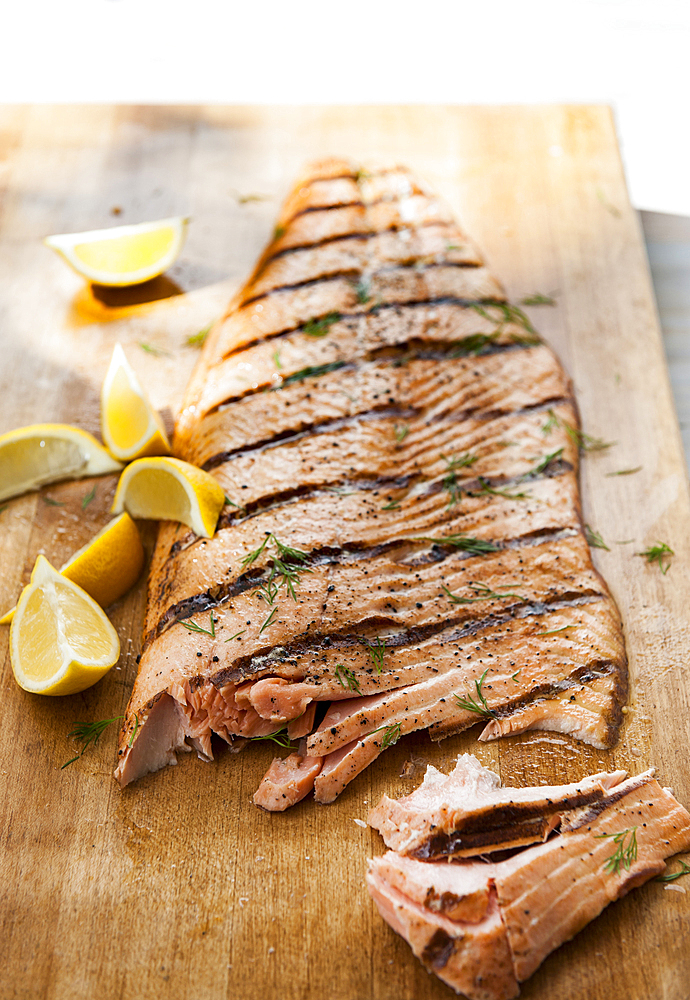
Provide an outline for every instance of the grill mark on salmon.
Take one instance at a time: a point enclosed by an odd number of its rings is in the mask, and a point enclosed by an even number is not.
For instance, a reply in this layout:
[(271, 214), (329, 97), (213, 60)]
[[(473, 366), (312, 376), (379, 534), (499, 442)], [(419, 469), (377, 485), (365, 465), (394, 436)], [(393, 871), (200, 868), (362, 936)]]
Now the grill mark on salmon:
[[(593, 569), (582, 531), (576, 480), (578, 453), (565, 428), (579, 426), (569, 380), (522, 314), (506, 304), (503, 291), (442, 205), (404, 170), (366, 178), (339, 160), (306, 173), (284, 206), (274, 239), (222, 319), (211, 331), (189, 386), (173, 440), (176, 454), (209, 467), (236, 507), (227, 507), (216, 539), (196, 540), (185, 530), (162, 524), (151, 570), (144, 653), (121, 735), (119, 777), (123, 783), (148, 769), (141, 733), (158, 732), (155, 760), (165, 762), (184, 741), (209, 758), (212, 732), (229, 739), (273, 732), (287, 724), (323, 761), (313, 784), (316, 801), (330, 801), (392, 741), (387, 734), (427, 726), (436, 739), (478, 720), (458, 701), (484, 684), (490, 713), (480, 739), (547, 724), (598, 746), (613, 744), (628, 680), (619, 619), (604, 582)], [(305, 553), (295, 565), (297, 591), (270, 597), (265, 589), (275, 568), (276, 539)], [(581, 629), (573, 642), (549, 638), (549, 623)], [(304, 335), (306, 324), (329, 318), (324, 338)], [(452, 534), (477, 540), (463, 553), (444, 541)], [(211, 614), (216, 636), (186, 630), (181, 616), (205, 629)], [(324, 719), (333, 724), (314, 727), (316, 702), (331, 701)], [(249, 567), (242, 563), (269, 535), (274, 540)], [(545, 433), (545, 412), (553, 408), (561, 424)], [(336, 677), (351, 677), (359, 688), (346, 690)], [(368, 651), (374, 642), (382, 651), (378, 665)]]
[[(471, 925), (478, 940), (493, 905), (497, 905), (516, 985), (530, 977), (549, 953), (569, 939), (612, 902), (665, 869), (665, 858), (690, 846), (690, 814), (653, 777), (653, 770), (626, 780), (624, 771), (588, 776), (577, 784), (547, 788), (501, 789), (498, 777), (465, 754), (448, 777), (429, 767), (421, 788), (397, 802), (384, 796), (378, 807), (370, 812), (369, 821), (395, 849), (370, 861), (366, 882), (383, 918), (408, 941), (414, 952), (453, 987), (473, 999), (475, 983), (467, 984), (468, 965), (449, 970), (447, 942), (463, 936)], [(468, 858), (452, 863), (412, 855), (436, 838), (441, 831), (470, 831), (470, 837), (464, 841)], [(634, 833), (637, 844), (624, 864), (611, 864), (617, 846), (612, 837), (631, 838)], [(485, 860), (484, 846), (511, 847), (510, 856), (501, 860)], [(490, 950), (483, 958), (488, 973), (495, 959)], [(526, 820), (535, 820), (533, 832), (525, 834)], [(525, 847), (530, 838), (541, 842)]]

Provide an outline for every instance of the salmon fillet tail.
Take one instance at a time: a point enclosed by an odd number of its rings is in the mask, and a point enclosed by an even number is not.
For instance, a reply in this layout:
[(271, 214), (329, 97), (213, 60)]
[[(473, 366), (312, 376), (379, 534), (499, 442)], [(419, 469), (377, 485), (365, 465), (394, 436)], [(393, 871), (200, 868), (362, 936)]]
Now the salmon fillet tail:
[[(507, 979), (489, 986), (488, 975), (495, 971), (497, 942), (507, 952), (515, 985), (530, 977), (550, 952), (572, 937), (612, 902), (665, 870), (665, 858), (690, 847), (690, 813), (648, 772), (626, 779), (623, 772), (589, 775), (574, 785), (514, 789), (501, 787), (496, 776), (466, 754), (448, 777), (429, 767), (422, 786), (397, 802), (385, 797), (368, 819), (394, 849), (369, 862), (367, 885), (383, 919), (407, 940), (416, 956), (453, 988), (475, 997), (457, 972), (449, 974), (448, 960), (450, 956), (486, 988), (488, 1000), (498, 1000), (510, 986)], [(532, 846), (523, 846), (527, 841), (505, 835), (521, 817), (550, 816), (550, 828), (544, 838), (533, 837)], [(451, 824), (456, 846), (464, 845), (464, 860), (452, 860), (442, 851), (431, 853), (429, 845), (438, 845), (438, 823), (445, 831), (444, 847), (448, 847)], [(469, 926), (472, 945), (482, 944), (477, 966), (457, 947), (457, 939), (466, 940)], [(491, 850), (511, 848), (509, 856), (492, 861)], [(496, 929), (492, 937), (485, 932), (490, 925)], [(413, 850), (421, 842), (428, 850)]]
[[(161, 522), (151, 565), (141, 660), (120, 736), (117, 777), (122, 786), (194, 749), (204, 762), (214, 759), (214, 737), (239, 746), (277, 735), (296, 752), (271, 767), (256, 797), (262, 808), (280, 810), (312, 792), (317, 803), (330, 803), (390, 746), (417, 729), (438, 740), (481, 723), (478, 738), (487, 741), (542, 727), (602, 749), (616, 744), (627, 694), (627, 663), (619, 612), (592, 560), (582, 524), (578, 486), (578, 414), (571, 381), (526, 314), (507, 300), (503, 288), (441, 200), (410, 169), (397, 165), (365, 168), (344, 158), (329, 158), (307, 166), (281, 208), (273, 238), (204, 344), (175, 423), (173, 453), (213, 474), (227, 496), (214, 537), (202, 540), (181, 523)], [(522, 839), (548, 835), (550, 817), (521, 823)]]

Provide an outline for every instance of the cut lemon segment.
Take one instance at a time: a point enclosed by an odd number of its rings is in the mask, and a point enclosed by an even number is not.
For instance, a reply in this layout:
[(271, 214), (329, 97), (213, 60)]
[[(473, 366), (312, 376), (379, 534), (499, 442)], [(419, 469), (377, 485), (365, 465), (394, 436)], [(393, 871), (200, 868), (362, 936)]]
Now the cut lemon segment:
[(89, 281), (108, 286), (125, 286), (141, 283), (161, 274), (176, 260), (184, 242), (188, 220), (184, 217), (176, 217), (156, 221), (73, 234), (63, 234), (46, 237), (44, 243), (62, 256), (74, 270)]
[(101, 396), (101, 425), (104, 442), (113, 456), (126, 461), (146, 456), (165, 455), (170, 453), (170, 446), (163, 423), (159, 415), (153, 408), (135, 373), (129, 364), (119, 342), (114, 349), (110, 365), (103, 384)]
[(161, 457), (139, 459), (127, 466), (119, 481), (112, 508), (113, 514), (127, 510), (132, 517), (178, 521), (190, 527), (200, 537), (213, 537), (219, 514), (225, 502), (225, 495), (219, 484), (212, 476), (195, 466), (175, 458)]
[(10, 652), (12, 668), (18, 684), (26, 691), (54, 696), (78, 693), (93, 685), (118, 661), (120, 647), (117, 633), (100, 607), (86, 592), (57, 572), (43, 556), (38, 556), (30, 581), (20, 597), (10, 631)]
[[(75, 583), (93, 597), (101, 607), (107, 607), (126, 593), (137, 581), (143, 568), (145, 553), (137, 527), (126, 511), (114, 519), (102, 529), (84, 546), (75, 553), (60, 569), (60, 574)], [(12, 609), (0, 619), (0, 624), (10, 624), (16, 609)]]
[(39, 424), (17, 429), (0, 436), (0, 501), (30, 491), (39, 489), (43, 485), (66, 479), (76, 479), (119, 471), (123, 468), (93, 436), (78, 428), (61, 424)]

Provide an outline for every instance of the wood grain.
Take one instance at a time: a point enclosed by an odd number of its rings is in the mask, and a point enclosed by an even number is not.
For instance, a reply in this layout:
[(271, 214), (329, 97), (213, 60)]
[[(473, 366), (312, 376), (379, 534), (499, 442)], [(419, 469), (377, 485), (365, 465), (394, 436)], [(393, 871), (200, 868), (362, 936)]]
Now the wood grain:
[[(113, 781), (115, 726), (76, 765), (59, 769), (74, 753), (67, 736), (73, 722), (122, 715), (135, 674), (144, 604), (144, 583), (109, 611), (123, 643), (120, 663), (99, 685), (79, 696), (53, 700), (27, 695), (12, 680), (5, 629), (0, 630), (2, 674), (1, 779), (3, 998), (109, 997), (280, 1000), (438, 1000), (453, 994), (423, 968), (375, 912), (363, 885), (366, 857), (382, 850), (379, 836), (354, 824), (383, 793), (400, 794), (417, 785), (427, 761), (447, 768), (458, 752), (471, 750), (508, 783), (567, 781), (599, 767), (623, 766), (635, 773), (652, 764), (685, 804), (689, 803), (690, 686), (684, 669), (690, 626), (687, 572), (690, 526), (688, 487), (638, 220), (628, 201), (610, 113), (602, 107), (462, 108), (439, 107), (273, 108), (11, 107), (0, 111), (0, 431), (37, 421), (61, 420), (98, 432), (98, 392), (114, 342), (120, 340), (157, 406), (173, 414), (198, 353), (185, 340), (218, 315), (234, 287), (245, 277), (268, 236), (281, 198), (305, 159), (330, 154), (405, 162), (437, 188), (483, 251), (514, 301), (536, 291), (554, 294), (558, 305), (529, 311), (574, 378), (585, 430), (616, 444), (583, 460), (582, 483), (586, 518), (611, 547), (594, 555), (623, 613), (631, 663), (632, 694), (620, 745), (607, 754), (550, 733), (533, 733), (491, 745), (476, 745), (477, 730), (432, 746), (423, 733), (404, 738), (353, 783), (332, 807), (304, 802), (285, 815), (268, 815), (251, 805), (251, 796), (273, 753), (264, 745), (205, 764), (192, 757), (121, 792)], [(686, 1000), (690, 978), (690, 954), (683, 940), (690, 910), (687, 894), (651, 882), (614, 906), (548, 960), (523, 989), (523, 997), (577, 1000)], [(169, 296), (144, 305), (100, 301), (40, 243), (44, 235), (185, 213), (193, 217), (183, 256), (154, 293)], [(38, 493), (11, 501), (0, 515), (0, 608), (13, 604), (39, 551), (59, 565), (106, 521), (114, 480), (98, 479), (96, 500), (83, 512), (80, 503), (93, 481), (54, 485), (42, 492), (64, 504), (50, 507)], [(666, 577), (634, 553), (661, 539), (677, 553)], [(622, 478), (607, 474), (637, 465), (642, 471)], [(414, 764), (412, 775), (400, 776), (406, 760)], [(142, 342), (169, 353), (147, 354)], [(240, 201), (256, 192), (266, 200)]]

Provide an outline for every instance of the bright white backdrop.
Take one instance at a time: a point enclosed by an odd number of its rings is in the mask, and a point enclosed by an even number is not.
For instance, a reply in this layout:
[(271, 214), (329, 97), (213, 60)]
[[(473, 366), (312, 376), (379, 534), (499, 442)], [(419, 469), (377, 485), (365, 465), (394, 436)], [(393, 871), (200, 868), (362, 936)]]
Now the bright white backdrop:
[(267, 103), (481, 103), (603, 102), (613, 104), (633, 203), (640, 208), (690, 215), (690, 0), (416, 0), (350, 0), (349, 4), (319, 0), (76, 0), (5, 0), (1, 18), (0, 102)]

